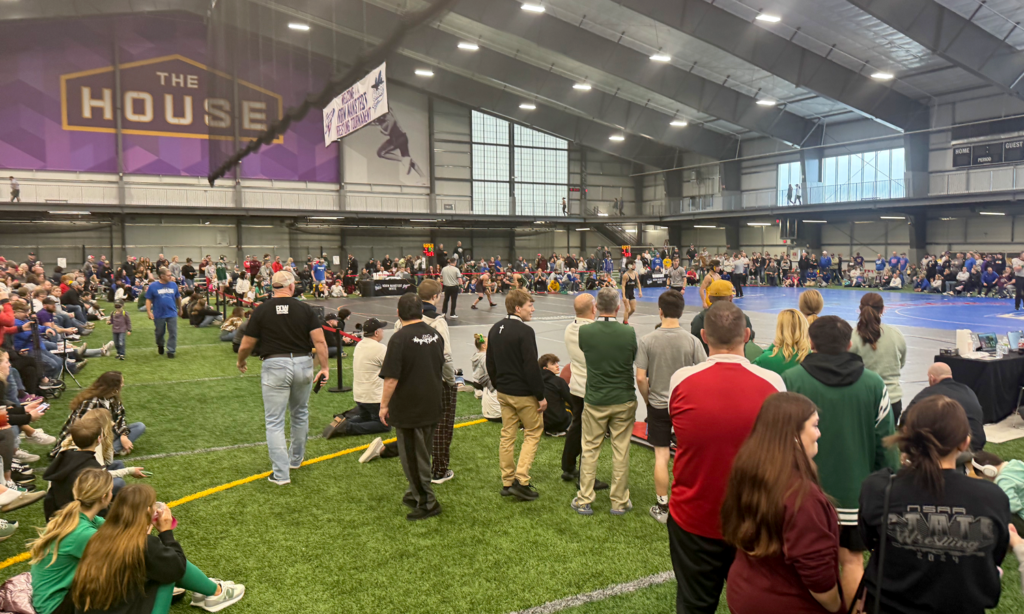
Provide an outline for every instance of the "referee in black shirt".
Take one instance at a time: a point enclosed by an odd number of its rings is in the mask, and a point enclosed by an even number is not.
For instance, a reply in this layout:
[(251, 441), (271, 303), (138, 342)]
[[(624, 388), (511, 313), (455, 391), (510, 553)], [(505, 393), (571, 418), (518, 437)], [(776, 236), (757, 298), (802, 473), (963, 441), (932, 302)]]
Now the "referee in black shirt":
[[(273, 469), (268, 481), (280, 485), (290, 484), (290, 470), (299, 468), (303, 462), (308, 430), (308, 402), (314, 380), (322, 377), (325, 381), (329, 378), (328, 353), (323, 330), (313, 309), (305, 303), (293, 298), (295, 287), (294, 277), (287, 271), (279, 271), (272, 276), (273, 297), (260, 305), (253, 311), (238, 351), (237, 366), (242, 373), (247, 372), (246, 360), (259, 342), (259, 354), (264, 362), (261, 373), (262, 395), (264, 403), (268, 449)], [(292, 442), (289, 450), (285, 435), (285, 414), (290, 412)], [(311, 347), (315, 347), (320, 369), (315, 378)]]

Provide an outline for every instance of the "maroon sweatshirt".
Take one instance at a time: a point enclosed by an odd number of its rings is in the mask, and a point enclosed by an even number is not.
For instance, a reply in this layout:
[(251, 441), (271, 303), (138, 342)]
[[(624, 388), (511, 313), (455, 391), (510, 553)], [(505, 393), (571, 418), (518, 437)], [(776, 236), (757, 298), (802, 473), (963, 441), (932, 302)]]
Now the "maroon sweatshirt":
[(727, 579), (727, 600), (730, 610), (735, 614), (782, 612), (789, 614), (827, 614), (827, 610), (818, 603), (809, 592), (826, 593), (839, 583), (838, 553), (840, 529), (837, 512), (817, 485), (810, 485), (798, 509), (795, 508), (796, 492), (792, 493), (785, 502), (782, 553), (775, 556), (754, 558), (738, 549)]

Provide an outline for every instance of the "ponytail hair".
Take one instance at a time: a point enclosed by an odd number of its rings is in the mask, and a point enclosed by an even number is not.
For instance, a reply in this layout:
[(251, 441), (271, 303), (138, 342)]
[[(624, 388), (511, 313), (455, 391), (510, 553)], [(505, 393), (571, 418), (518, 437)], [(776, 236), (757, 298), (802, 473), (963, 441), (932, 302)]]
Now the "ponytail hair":
[(474, 336), (475, 347), (480, 350), (486, 342), (486, 337), (482, 334), (477, 333)]
[(970, 430), (965, 411), (959, 403), (943, 395), (935, 395), (917, 403), (904, 413), (903, 425), (900, 431), (885, 439), (886, 446), (897, 446), (906, 458), (900, 473), (908, 473), (922, 486), (937, 497), (943, 495), (944, 483), (940, 461), (959, 448), (969, 436)]
[(866, 345), (870, 345), (873, 350), (877, 348), (877, 342), (881, 336), (881, 315), (884, 309), (884, 301), (880, 294), (871, 292), (863, 295), (860, 304), (860, 314), (856, 330), (858, 335)]
[(47, 565), (52, 565), (57, 559), (60, 543), (63, 539), (77, 528), (81, 512), (103, 502), (104, 498), (112, 492), (113, 480), (108, 470), (93, 468), (82, 471), (77, 478), (73, 487), (74, 500), (63, 507), (52, 517), (44, 529), (37, 529), (40, 536), (29, 544), (31, 557), (30, 564), (36, 564), (43, 560), (52, 547), (52, 557)]

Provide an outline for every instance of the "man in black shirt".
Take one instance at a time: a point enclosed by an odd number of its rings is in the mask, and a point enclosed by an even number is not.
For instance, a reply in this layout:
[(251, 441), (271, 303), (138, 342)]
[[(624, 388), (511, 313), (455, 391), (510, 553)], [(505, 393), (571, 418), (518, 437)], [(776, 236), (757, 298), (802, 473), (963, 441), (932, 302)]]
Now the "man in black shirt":
[(982, 407), (976, 393), (966, 384), (954, 381), (950, 367), (945, 363), (935, 362), (929, 368), (927, 374), (929, 385), (915, 396), (901, 415), (901, 419), (910, 408), (926, 398), (937, 395), (943, 395), (952, 399), (962, 406), (967, 416), (971, 437), (970, 448), (973, 452), (982, 450), (986, 442), (986, 435), (984, 429), (984, 416)]
[[(190, 288), (194, 288), (194, 281), (196, 274), (196, 270), (193, 265), (193, 262), (191, 258), (187, 258), (185, 265), (181, 268), (182, 276), (185, 281), (185, 285)], [(257, 285), (254, 277), (253, 281), (253, 285)]]
[(398, 314), (403, 326), (391, 336), (380, 374), (384, 382), (380, 408), (381, 423), (396, 428), (399, 457), (409, 485), (402, 502), (411, 509), (406, 518), (411, 521), (420, 520), (440, 514), (442, 510), (432, 490), (431, 452), (435, 429), (442, 416), (442, 371), (445, 363), (444, 352), (444, 341), (440, 334), (422, 321), (422, 304), (416, 293), (407, 293), (399, 299)]
[(448, 256), (447, 252), (443, 249), (443, 244), (439, 244), (437, 249), (435, 252), (436, 261), (436, 265), (439, 267), (445, 266), (448, 261)]
[[(329, 380), (328, 350), (321, 325), (313, 309), (305, 303), (294, 298), (295, 280), (291, 273), (283, 270), (272, 275), (273, 297), (255, 308), (249, 320), (238, 352), (237, 365), (242, 374), (247, 371), (246, 360), (259, 341), (259, 354), (264, 361), (261, 376), (268, 449), (273, 468), (269, 481), (279, 485), (290, 484), (290, 470), (298, 469), (303, 462), (308, 430), (308, 406), (309, 396), (315, 379)], [(292, 444), (289, 452), (285, 436), (285, 414), (290, 412)], [(320, 369), (314, 378), (313, 359), (310, 353), (311, 345), (316, 347)]]
[[(529, 472), (543, 432), (544, 423), (541, 414), (547, 407), (534, 330), (525, 323), (531, 319), (534, 308), (533, 298), (525, 290), (513, 289), (506, 297), (507, 317), (493, 325), (489, 333), (486, 360), (487, 373), (497, 392), (502, 415), (502, 428), (500, 436), (499, 455), (503, 486), (501, 496), (512, 495), (523, 501), (536, 500), (540, 495), (530, 482)], [(514, 448), (520, 425), (525, 429), (525, 435), (517, 466), (515, 462)]]

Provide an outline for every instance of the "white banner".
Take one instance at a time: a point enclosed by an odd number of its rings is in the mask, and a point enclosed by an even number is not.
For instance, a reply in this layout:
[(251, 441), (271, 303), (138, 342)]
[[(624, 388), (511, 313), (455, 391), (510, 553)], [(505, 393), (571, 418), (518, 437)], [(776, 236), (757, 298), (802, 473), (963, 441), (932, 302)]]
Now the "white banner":
[(386, 76), (386, 64), (385, 62), (333, 100), (323, 111), (325, 146), (359, 129), (388, 112), (388, 102)]

